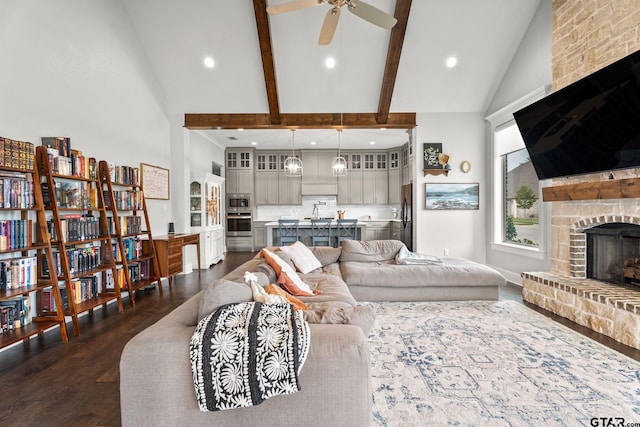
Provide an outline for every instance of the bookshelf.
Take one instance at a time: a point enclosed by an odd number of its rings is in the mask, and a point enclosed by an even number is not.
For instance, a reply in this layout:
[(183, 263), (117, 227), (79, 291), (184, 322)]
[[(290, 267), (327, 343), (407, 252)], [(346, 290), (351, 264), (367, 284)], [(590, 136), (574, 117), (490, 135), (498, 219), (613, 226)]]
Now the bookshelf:
[[(42, 277), (42, 260), (46, 259), (48, 263), (52, 263), (52, 250), (46, 224), (46, 219), (40, 187), (32, 184), (39, 181), (38, 170), (33, 167), (33, 144), (21, 141), (22, 162), (15, 162), (6, 157), (12, 151), (6, 149), (7, 139), (0, 138), (0, 153), (5, 155), (0, 160), (0, 339), (0, 349), (21, 341), (26, 342), (31, 336), (40, 335), (50, 328), (59, 326), (61, 341), (67, 342), (68, 338), (58, 281), (55, 273), (47, 278)], [(15, 146), (16, 140), (8, 143)]]
[[(159, 271), (159, 265), (152, 234), (144, 194), (139, 183), (139, 177), (138, 168), (122, 166), (115, 166), (104, 161), (100, 161), (98, 165), (98, 177), (103, 195), (106, 210), (110, 211), (109, 224), (109, 233), (114, 241), (116, 262), (123, 266), (124, 283), (128, 291), (131, 306), (135, 306), (135, 291), (156, 285), (162, 294), (162, 286)], [(149, 244), (143, 245), (143, 241), (148, 241)]]
[(85, 312), (93, 313), (93, 309), (102, 306), (105, 310), (108, 302), (117, 302), (119, 312), (123, 311), (120, 274), (114, 260), (103, 195), (97, 178), (97, 166), (94, 159), (88, 159), (77, 152), (73, 154), (68, 145), (60, 147), (60, 153), (54, 145), (36, 147), (35, 167), (42, 192), (44, 210), (50, 218), (48, 225), (53, 251), (53, 260), (47, 263), (49, 275), (55, 276), (57, 270), (61, 296), (63, 300), (64, 314), (72, 318), (74, 335), (80, 335), (79, 315)]

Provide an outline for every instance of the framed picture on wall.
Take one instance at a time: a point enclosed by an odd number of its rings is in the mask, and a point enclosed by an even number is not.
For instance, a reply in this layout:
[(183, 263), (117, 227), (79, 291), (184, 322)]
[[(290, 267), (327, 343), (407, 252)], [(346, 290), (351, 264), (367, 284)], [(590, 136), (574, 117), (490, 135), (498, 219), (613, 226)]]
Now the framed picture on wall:
[(443, 169), (443, 165), (440, 163), (439, 158), (440, 154), (442, 154), (442, 143), (423, 143), (423, 169)]
[(428, 210), (479, 210), (479, 183), (425, 183), (425, 208)]

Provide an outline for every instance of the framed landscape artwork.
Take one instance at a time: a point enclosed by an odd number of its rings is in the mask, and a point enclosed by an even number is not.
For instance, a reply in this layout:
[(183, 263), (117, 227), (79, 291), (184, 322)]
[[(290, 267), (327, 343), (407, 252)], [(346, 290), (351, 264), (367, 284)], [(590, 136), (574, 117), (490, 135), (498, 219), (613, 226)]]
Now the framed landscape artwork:
[(479, 183), (425, 183), (425, 208), (428, 210), (479, 210)]

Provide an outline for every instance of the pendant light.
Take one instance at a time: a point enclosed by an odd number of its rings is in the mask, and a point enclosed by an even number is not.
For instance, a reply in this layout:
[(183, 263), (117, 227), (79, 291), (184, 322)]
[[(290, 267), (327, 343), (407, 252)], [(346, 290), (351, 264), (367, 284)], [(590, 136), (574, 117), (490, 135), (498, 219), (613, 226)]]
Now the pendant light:
[[(335, 177), (346, 176), (347, 172), (347, 163), (346, 159), (342, 156), (340, 151), (341, 147), (341, 137), (342, 129), (338, 129), (338, 155), (333, 159), (332, 166), (332, 175)], [(342, 114), (341, 117), (342, 120)]]
[(292, 177), (297, 177), (302, 176), (303, 170), (303, 166), (302, 162), (300, 158), (295, 156), (295, 129), (291, 129), (292, 133), (292, 151), (291, 156), (285, 159), (284, 166), (285, 171), (285, 176)]

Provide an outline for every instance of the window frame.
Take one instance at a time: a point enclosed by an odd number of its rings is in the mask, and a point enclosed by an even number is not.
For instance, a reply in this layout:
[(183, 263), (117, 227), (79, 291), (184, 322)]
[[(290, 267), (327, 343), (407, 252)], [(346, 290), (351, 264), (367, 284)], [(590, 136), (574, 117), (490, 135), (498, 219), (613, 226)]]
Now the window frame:
[[(505, 241), (504, 194), (504, 167), (502, 155), (507, 153), (501, 153), (498, 147), (498, 142), (495, 137), (497, 132), (515, 124), (513, 113), (542, 98), (548, 93), (546, 87), (542, 87), (508, 105), (485, 118), (489, 124), (490, 169), (491, 173), (490, 185), (491, 191), (491, 211), (489, 216), (490, 240), (490, 248), (497, 251), (524, 256), (529, 258), (543, 260), (547, 258), (550, 226), (550, 204), (541, 203), (539, 210), (540, 242), (537, 247), (522, 245)], [(539, 181), (538, 194), (541, 198), (541, 188), (546, 185), (546, 181)]]

